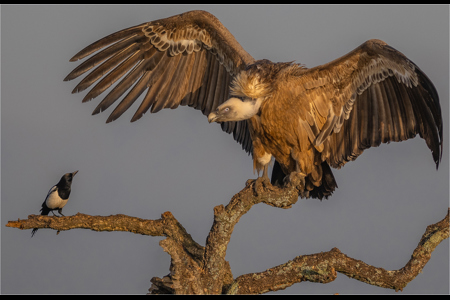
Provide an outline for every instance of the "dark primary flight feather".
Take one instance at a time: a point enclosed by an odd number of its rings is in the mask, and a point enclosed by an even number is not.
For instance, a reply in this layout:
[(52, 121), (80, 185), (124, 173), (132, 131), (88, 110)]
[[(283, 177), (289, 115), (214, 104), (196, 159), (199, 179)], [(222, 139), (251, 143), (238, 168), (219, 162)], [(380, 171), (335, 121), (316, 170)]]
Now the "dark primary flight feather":
[[(437, 168), (442, 155), (442, 118), (438, 94), (433, 84), (419, 67), (401, 53), (380, 40), (370, 40), (346, 55), (330, 63), (307, 70), (303, 77), (306, 84), (312, 85), (321, 77), (321, 84), (312, 88), (305, 88), (304, 96), (310, 98), (309, 102), (317, 106), (322, 102), (332, 102), (332, 109), (328, 110), (327, 121), (315, 140), (314, 144), (320, 144), (329, 136), (329, 147), (330, 155), (328, 161), (331, 166), (337, 168), (360, 155), (364, 149), (393, 141), (401, 141), (412, 138), (418, 134), (425, 140), (432, 153)], [(327, 98), (316, 96), (321, 93), (332, 95)]]
[[(121, 99), (106, 121), (116, 120), (143, 94), (143, 99), (131, 120), (136, 122), (146, 111), (156, 112), (164, 108), (175, 108), (179, 105), (187, 105), (199, 110), (211, 120), (220, 120), (222, 129), (233, 136), (247, 152), (252, 153), (255, 168), (266, 173), (268, 161), (273, 155), (276, 159), (271, 182), (278, 185), (285, 176), (295, 171), (306, 174), (306, 190), (302, 197), (327, 198), (337, 186), (330, 168), (339, 168), (349, 161), (356, 159), (365, 149), (393, 141), (403, 141), (419, 134), (430, 149), (437, 168), (442, 155), (442, 119), (437, 91), (428, 77), (410, 60), (401, 53), (380, 40), (369, 40), (347, 54), (331, 62), (309, 69), (294, 63), (273, 63), (268, 60), (256, 60), (244, 50), (227, 29), (212, 15), (203, 11), (191, 11), (179, 15), (142, 24), (119, 31), (101, 39), (80, 51), (70, 61), (75, 61), (92, 55), (69, 74), (64, 80), (71, 80), (93, 69), (72, 91), (80, 92), (94, 85), (84, 98), (83, 102), (93, 99), (112, 86), (110, 91), (93, 112), (97, 114)], [(259, 108), (250, 118), (236, 120), (218, 115), (229, 102), (229, 108), (240, 112), (253, 107)], [(227, 102), (231, 95), (239, 97), (242, 101)]]
[[(165, 19), (145, 23), (116, 32), (88, 46), (76, 54), (70, 61), (82, 59), (97, 51), (101, 50), (74, 69), (64, 80), (71, 80), (83, 74), (96, 66), (98, 67), (90, 73), (74, 88), (73, 93), (83, 91), (98, 81), (84, 98), (83, 103), (98, 96), (113, 84), (119, 81), (93, 112), (93, 115), (105, 110), (121, 97), (126, 91), (130, 90), (110, 115), (107, 122), (113, 121), (121, 116), (141, 94), (146, 94), (131, 121), (136, 121), (149, 110), (153, 113), (165, 108), (175, 108), (179, 105), (187, 105), (199, 110), (206, 116), (219, 105), (228, 99), (231, 79), (254, 60), (239, 44), (223, 25), (212, 15), (203, 11), (193, 11)], [(223, 130), (229, 133), (233, 132), (234, 137), (248, 153), (251, 149), (251, 142), (245, 121), (222, 123)]]

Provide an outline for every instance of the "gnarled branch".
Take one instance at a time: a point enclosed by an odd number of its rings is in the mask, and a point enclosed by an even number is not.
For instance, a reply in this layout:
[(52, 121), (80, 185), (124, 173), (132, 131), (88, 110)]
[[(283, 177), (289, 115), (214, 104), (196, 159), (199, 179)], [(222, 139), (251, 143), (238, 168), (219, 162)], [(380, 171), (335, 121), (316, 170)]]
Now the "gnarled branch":
[(243, 275), (233, 279), (229, 264), (225, 259), (226, 252), (234, 227), (242, 216), (255, 204), (262, 202), (275, 207), (290, 208), (298, 199), (298, 192), (301, 188), (301, 178), (294, 178), (284, 189), (254, 183), (248, 185), (240, 192), (233, 197), (227, 206), (219, 205), (214, 208), (214, 221), (204, 248), (196, 242), (170, 212), (166, 212), (157, 220), (148, 220), (122, 215), (100, 216), (91, 216), (79, 213), (68, 217), (56, 217), (29, 215), (27, 220), (9, 221), (6, 226), (22, 229), (49, 228), (59, 231), (82, 228), (98, 231), (126, 231), (149, 236), (167, 236), (159, 244), (171, 257), (170, 273), (161, 279), (156, 277), (151, 279), (152, 285), (149, 293), (175, 293), (214, 294), (223, 293), (258, 294), (281, 289), (302, 281), (309, 281), (326, 283), (334, 280), (338, 272), (366, 283), (390, 289), (401, 290), (419, 273), (431, 257), (431, 253), (439, 243), (449, 237), (449, 213), (442, 221), (429, 226), (407, 264), (401, 270), (389, 271), (369, 265), (363, 262), (347, 256), (335, 248), (327, 252), (299, 256), (288, 262), (262, 272)]
[(444, 219), (437, 223), (428, 226), (410, 259), (404, 267), (398, 270), (390, 271), (372, 266), (367, 264), (362, 261), (349, 257), (336, 248), (334, 248), (327, 252), (323, 252), (315, 254), (299, 256), (286, 263), (262, 272), (239, 276), (234, 282), (238, 284), (238, 288), (234, 292), (245, 294), (257, 294), (284, 289), (298, 282), (307, 281), (326, 283), (333, 281), (337, 277), (337, 272), (342, 273), (350, 277), (369, 284), (385, 288), (393, 289), (397, 291), (401, 290), (419, 274), (431, 257), (431, 254), (434, 250), (441, 242), (449, 237), (449, 209)]

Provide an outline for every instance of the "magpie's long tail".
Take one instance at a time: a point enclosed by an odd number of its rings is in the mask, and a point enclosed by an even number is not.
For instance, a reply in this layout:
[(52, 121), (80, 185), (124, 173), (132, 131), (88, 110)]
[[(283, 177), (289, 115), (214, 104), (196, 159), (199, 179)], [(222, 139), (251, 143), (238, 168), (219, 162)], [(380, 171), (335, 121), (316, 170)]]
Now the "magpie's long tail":
[(38, 228), (34, 228), (32, 231), (31, 236), (32, 238), (36, 232), (37, 232)]
[[(50, 209), (47, 209), (49, 208), (45, 205), (45, 201), (41, 209), (41, 215), (48, 215), (50, 211)], [(34, 228), (31, 233), (31, 237), (33, 237), (37, 231), (38, 229), (39, 228)]]

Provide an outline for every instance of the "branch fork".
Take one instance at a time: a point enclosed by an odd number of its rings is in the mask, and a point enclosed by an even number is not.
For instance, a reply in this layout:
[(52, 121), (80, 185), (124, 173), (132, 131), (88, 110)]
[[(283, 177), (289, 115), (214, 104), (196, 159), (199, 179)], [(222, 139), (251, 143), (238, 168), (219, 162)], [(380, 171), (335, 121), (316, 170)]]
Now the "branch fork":
[(281, 208), (289, 208), (297, 202), (299, 193), (302, 189), (300, 177), (294, 178), (283, 188), (273, 187), (269, 188), (251, 183), (232, 198), (227, 206), (221, 205), (214, 207), (214, 220), (204, 247), (198, 244), (170, 212), (164, 212), (159, 220), (148, 220), (124, 215), (94, 216), (78, 213), (74, 216), (62, 217), (31, 215), (26, 220), (9, 221), (5, 226), (22, 229), (51, 228), (58, 232), (78, 228), (83, 228), (98, 231), (126, 231), (149, 236), (166, 236), (159, 245), (171, 256), (170, 273), (162, 278), (154, 277), (150, 280), (152, 284), (148, 293), (157, 294), (218, 294), (222, 293), (257, 294), (284, 289), (298, 282), (307, 281), (326, 283), (335, 280), (338, 272), (366, 283), (389, 289), (401, 290), (418, 275), (431, 257), (432, 252), (440, 242), (449, 237), (449, 212), (441, 222), (428, 226), (425, 232), (407, 264), (399, 270), (389, 271), (369, 265), (359, 260), (349, 257), (336, 248), (326, 252), (298, 256), (285, 263), (262, 272), (246, 274), (234, 278), (229, 264), (225, 259), (227, 247), (235, 226), (243, 215), (249, 211), (254, 204), (262, 203)]

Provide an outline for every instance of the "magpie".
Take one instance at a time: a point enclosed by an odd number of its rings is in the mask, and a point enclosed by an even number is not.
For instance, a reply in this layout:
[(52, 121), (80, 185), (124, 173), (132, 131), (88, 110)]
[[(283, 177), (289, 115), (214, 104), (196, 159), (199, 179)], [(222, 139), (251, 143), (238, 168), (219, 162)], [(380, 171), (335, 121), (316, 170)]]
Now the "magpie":
[[(77, 174), (78, 170), (72, 173), (67, 173), (62, 176), (59, 182), (50, 189), (44, 201), (40, 210), (42, 215), (48, 215), (50, 210), (55, 217), (54, 210), (57, 210), (60, 215), (64, 216), (62, 213), (62, 208), (67, 204), (71, 190), (71, 186), (73, 177)], [(36, 232), (39, 228), (34, 228), (32, 231), (31, 237), (33, 237)]]

